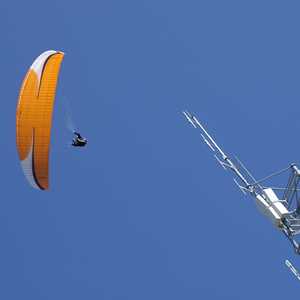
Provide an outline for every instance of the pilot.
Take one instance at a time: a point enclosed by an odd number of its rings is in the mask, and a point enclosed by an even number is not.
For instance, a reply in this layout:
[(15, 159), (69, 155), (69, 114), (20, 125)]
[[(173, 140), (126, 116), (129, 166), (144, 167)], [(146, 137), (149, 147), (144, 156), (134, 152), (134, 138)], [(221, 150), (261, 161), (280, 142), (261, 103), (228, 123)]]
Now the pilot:
[(82, 137), (78, 132), (75, 131), (73, 132), (75, 136), (72, 141), (72, 146), (77, 147), (82, 147), (86, 146), (87, 142), (88, 142), (87, 139)]

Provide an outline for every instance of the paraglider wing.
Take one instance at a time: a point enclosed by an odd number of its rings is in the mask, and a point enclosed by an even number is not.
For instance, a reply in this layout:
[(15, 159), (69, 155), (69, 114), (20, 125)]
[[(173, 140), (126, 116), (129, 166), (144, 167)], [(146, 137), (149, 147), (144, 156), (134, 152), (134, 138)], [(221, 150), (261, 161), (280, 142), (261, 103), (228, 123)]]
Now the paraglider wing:
[(51, 50), (43, 53), (36, 59), (28, 71), (25, 77), (20, 91), (16, 115), (16, 138), (17, 148), (23, 171), (30, 184), (35, 188), (43, 190), (48, 189), (49, 185), (49, 176), (48, 172), (49, 168), (49, 150), (52, 119), (52, 114), (59, 72), (64, 53)]

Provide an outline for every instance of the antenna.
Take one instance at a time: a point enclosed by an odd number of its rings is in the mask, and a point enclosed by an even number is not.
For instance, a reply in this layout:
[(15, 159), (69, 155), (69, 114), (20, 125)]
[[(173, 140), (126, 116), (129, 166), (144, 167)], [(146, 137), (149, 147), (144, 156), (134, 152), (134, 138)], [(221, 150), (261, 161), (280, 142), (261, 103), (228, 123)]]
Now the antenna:
[(183, 111), (184, 116), (186, 117), (188, 121), (192, 124), (194, 128), (199, 128), (201, 131), (201, 135), (206, 144), (207, 144), (212, 151), (216, 153), (215, 157), (219, 163), (224, 167), (222, 168), (227, 168), (233, 171), (238, 178), (242, 181), (244, 185), (243, 187), (250, 192), (249, 187), (250, 185), (243, 174), (241, 172), (238, 167), (233, 162), (218, 145), (208, 132), (206, 130), (204, 127), (195, 116), (190, 113), (186, 111)]
[(285, 263), (286, 265), (289, 269), (295, 276), (299, 281), (300, 279), (300, 273), (298, 271), (292, 264), (289, 260), (285, 260)]
[[(295, 164), (291, 164), (290, 166), (263, 178), (257, 181), (250, 171), (245, 166), (238, 157), (234, 157), (238, 163), (237, 166), (224, 151), (219, 146), (202, 124), (194, 115), (187, 111), (183, 111), (183, 114), (191, 125), (196, 129), (200, 129), (200, 133), (203, 140), (214, 154), (214, 157), (221, 166), (226, 170), (231, 170), (234, 174), (234, 181), (243, 194), (247, 194), (254, 198), (258, 208), (279, 230), (281, 230), (291, 243), (296, 253), (300, 255), (300, 246), (293, 236), (300, 235), (300, 198), (298, 198), (298, 186), (300, 183), (300, 171)], [(265, 186), (261, 186), (260, 183), (264, 182), (289, 170), (291, 174), (286, 188), (273, 188)], [(277, 196), (275, 190), (278, 191), (282, 190), (284, 193), (281, 201)], [(296, 204), (296, 209), (290, 210), (293, 203)], [(251, 179), (251, 183), (248, 182), (247, 178)]]

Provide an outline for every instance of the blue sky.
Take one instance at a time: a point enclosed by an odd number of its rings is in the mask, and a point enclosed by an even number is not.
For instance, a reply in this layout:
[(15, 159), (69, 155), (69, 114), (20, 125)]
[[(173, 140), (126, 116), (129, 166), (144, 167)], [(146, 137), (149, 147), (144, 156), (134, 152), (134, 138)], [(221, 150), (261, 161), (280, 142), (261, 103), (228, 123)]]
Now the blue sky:
[[(184, 109), (192, 110), (204, 123), (226, 152), (238, 155), (258, 179), (299, 159), (300, 64), (299, 15), (299, 1), (221, 1), (177, 0), (23, 1), (0, 1), (2, 108), (0, 122), (2, 137), (1, 150), (2, 184), (0, 207), (0, 234), (1, 238), (0, 261), (1, 299), (56, 299), (128, 299), (132, 300), (175, 299), (241, 299), (266, 298), (279, 299), (298, 295), (299, 285), (283, 264), (287, 257), (300, 268), (300, 262), (283, 236), (260, 215), (251, 199), (243, 196), (234, 185), (230, 175), (217, 166), (207, 147), (200, 140), (199, 133), (188, 126), (180, 112)], [(51, 160), (51, 188), (48, 193), (31, 189), (24, 178), (18, 161), (15, 144), (15, 115), (18, 93), (23, 77), (36, 56), (49, 48), (66, 52), (59, 80), (52, 133)], [(65, 97), (71, 102), (74, 119), (81, 132), (90, 140), (86, 149), (73, 149), (67, 146), (71, 137), (65, 126), (63, 110)]]

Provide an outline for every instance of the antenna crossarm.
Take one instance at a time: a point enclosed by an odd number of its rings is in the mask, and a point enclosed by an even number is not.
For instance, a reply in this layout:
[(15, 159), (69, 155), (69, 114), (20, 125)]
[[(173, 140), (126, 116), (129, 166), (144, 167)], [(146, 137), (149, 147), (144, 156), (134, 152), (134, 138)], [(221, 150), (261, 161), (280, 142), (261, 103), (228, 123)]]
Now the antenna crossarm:
[(246, 186), (247, 187), (251, 186), (250, 185), (243, 175), (241, 173), (237, 166), (227, 157), (224, 160), (226, 161), (229, 167), (235, 174)]

